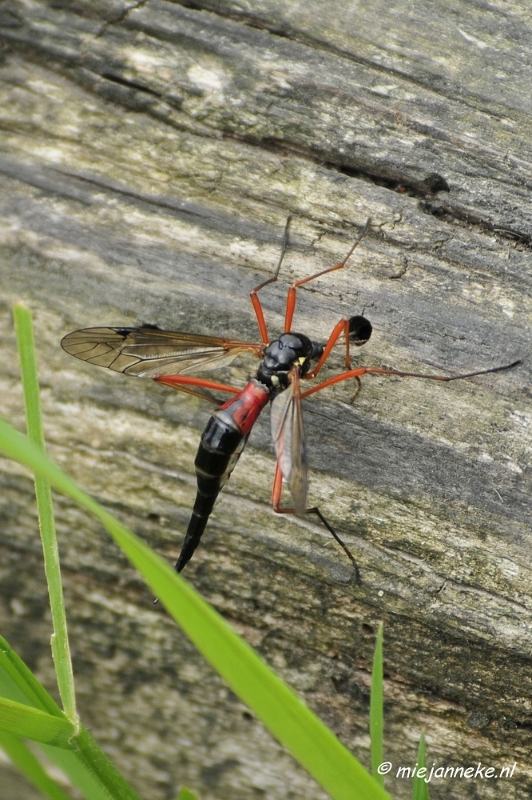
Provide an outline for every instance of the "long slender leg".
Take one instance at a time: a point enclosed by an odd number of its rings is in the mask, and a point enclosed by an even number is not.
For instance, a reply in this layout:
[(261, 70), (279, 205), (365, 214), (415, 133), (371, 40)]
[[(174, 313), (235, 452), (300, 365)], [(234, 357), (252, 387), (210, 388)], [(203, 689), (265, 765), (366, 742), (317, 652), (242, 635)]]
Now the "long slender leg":
[(259, 329), (263, 343), (268, 345), (269, 341), (263, 309), (257, 294), (260, 290), (269, 284), (277, 281), (283, 259), (287, 248), (288, 240), (288, 232), (291, 215), (289, 215), (286, 222), (284, 231), (282, 247), (280, 257), (274, 275), (250, 291), (250, 297), (257, 319)]
[(169, 375), (167, 376), (161, 376), (154, 378), (155, 381), (192, 395), (218, 403), (219, 401), (200, 391), (201, 388), (238, 395), (241, 390), (221, 383), (204, 379), (181, 375)]
[(342, 334), (344, 334), (346, 351), (345, 360), (345, 366), (347, 370), (351, 369), (350, 348), (350, 344), (354, 343), (357, 347), (366, 343), (370, 337), (372, 329), (371, 323), (364, 316), (355, 316), (348, 319), (344, 318), (337, 323), (324, 347), (323, 353), (314, 369), (305, 375), (306, 379), (314, 378), (320, 371), (335, 345)]
[(301, 393), (302, 398), (306, 397), (327, 387), (351, 378), (358, 378), (363, 375), (368, 374), (394, 375), (400, 377), (410, 377), (426, 379), (444, 382), (453, 381), (506, 370), (516, 367), (522, 362), (518, 360), (510, 364), (494, 368), (451, 376), (431, 375), (420, 373), (407, 372), (398, 370), (370, 367), (361, 367), (347, 371), (329, 379)]
[(339, 269), (343, 268), (353, 252), (358, 245), (365, 234), (372, 220), (368, 218), (361, 233), (347, 254), (343, 261), (302, 280), (294, 282), (289, 288), (287, 297), (284, 332), (290, 332), (296, 304), (296, 292), (297, 288), (319, 277)]
[(351, 368), (351, 363), (349, 351), (349, 320), (345, 319), (341, 319), (337, 324), (333, 330), (324, 348), (323, 353), (314, 369), (305, 376), (307, 378), (313, 378), (318, 374), (340, 337), (344, 332), (346, 341), (346, 361), (345, 365), (347, 370)]
[[(331, 534), (347, 555), (353, 566), (355, 574), (355, 581), (360, 583), (360, 572), (356, 561), (348, 548), (322, 514), (318, 507), (306, 508), (304, 513), (308, 514), (312, 513), (318, 516), (322, 523)], [(272, 506), (275, 513), (286, 514), (297, 514), (295, 508), (281, 507), (282, 483), (282, 473), (278, 464), (276, 468), (272, 492)]]

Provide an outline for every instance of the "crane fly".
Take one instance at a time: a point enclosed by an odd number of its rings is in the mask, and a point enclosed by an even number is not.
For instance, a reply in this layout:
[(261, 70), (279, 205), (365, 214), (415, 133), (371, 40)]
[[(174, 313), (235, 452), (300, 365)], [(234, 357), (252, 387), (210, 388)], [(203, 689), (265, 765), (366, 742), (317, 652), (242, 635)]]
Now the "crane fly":
[[(286, 223), (279, 262), (273, 275), (250, 291), (250, 295), (262, 341), (258, 343), (163, 330), (151, 325), (139, 327), (99, 327), (77, 330), (64, 337), (61, 344), (66, 352), (84, 361), (129, 375), (147, 378), (176, 389), (218, 403), (202, 435), (195, 461), (197, 492), (192, 513), (175, 569), (180, 573), (195, 552), (219, 493), (231, 474), (244, 448), (254, 423), (266, 405), (271, 405), (271, 430), (277, 460), (272, 493), (272, 506), (276, 513), (315, 514), (345, 551), (359, 581), (359, 570), (353, 555), (317, 507), (307, 507), (308, 469), (301, 403), (301, 399), (342, 381), (354, 379), (359, 390), (361, 375), (375, 374), (449, 381), (510, 369), (519, 363), (452, 376), (431, 375), (376, 367), (351, 367), (350, 346), (361, 346), (371, 337), (372, 325), (362, 314), (342, 319), (335, 325), (326, 343), (315, 342), (304, 334), (291, 331), (298, 288), (324, 275), (343, 268), (369, 227), (369, 220), (343, 260), (337, 264), (292, 284), (288, 290), (285, 312), (284, 331), (278, 339), (270, 340), (262, 307), (258, 294), (265, 286), (277, 281), (288, 240), (289, 217)], [(261, 360), (256, 375), (241, 389), (198, 376), (201, 372), (219, 369), (228, 365), (240, 354), (250, 354)], [(317, 377), (334, 347), (343, 339), (345, 346), (345, 368), (342, 372), (307, 389), (302, 388), (305, 382)], [(294, 507), (283, 507), (281, 501), (283, 480), (288, 486)], [(225, 403), (215, 398), (218, 393), (232, 395)]]

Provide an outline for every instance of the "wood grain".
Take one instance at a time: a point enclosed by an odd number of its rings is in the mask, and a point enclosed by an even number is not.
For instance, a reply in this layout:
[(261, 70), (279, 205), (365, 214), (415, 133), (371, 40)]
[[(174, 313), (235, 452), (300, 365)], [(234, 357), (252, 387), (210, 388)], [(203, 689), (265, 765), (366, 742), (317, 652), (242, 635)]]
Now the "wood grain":
[[(63, 335), (78, 327), (151, 323), (170, 329), (255, 340), (258, 336), (248, 291), (268, 276), (277, 262), (286, 216), (292, 214), (289, 248), (280, 281), (263, 292), (270, 335), (281, 332), (287, 284), (341, 260), (369, 216), (370, 229), (346, 268), (300, 290), (294, 327), (322, 341), (340, 317), (364, 312), (375, 326), (372, 340), (356, 354), (360, 364), (451, 374), (524, 360), (518, 369), (449, 384), (368, 376), (354, 405), (351, 386), (343, 384), (304, 402), (312, 475), (311, 496), (355, 553), (363, 579), (357, 586), (345, 557), (314, 519), (278, 518), (268, 508), (274, 461), (266, 412), (217, 507), (186, 575), (288, 681), (366, 764), (369, 760), (367, 722), (371, 657), (377, 622), (385, 621), (386, 754), (395, 766), (414, 764), (418, 733), (427, 731), (430, 764), (518, 766), (503, 788), (508, 799), (525, 797), (531, 790), (530, 752), (532, 623), (530, 541), (531, 150), (530, 91), (532, 15), (525, 3), (374, 3), (218, 2), (4, 3), (0, 8), (0, 214), (2, 333), (0, 411), (21, 428), (24, 419), (9, 304), (23, 298), (34, 311), (47, 438), (51, 453), (76, 479), (171, 560), (177, 555), (194, 498), (193, 457), (209, 411), (199, 400), (73, 361), (58, 346)], [(205, 798), (287, 797), (323, 798), (323, 794), (232, 696), (163, 614), (154, 609), (143, 586), (95, 523), (58, 497), (57, 507), (73, 650), (83, 718), (142, 794), (169, 799), (184, 782)], [(47, 615), (30, 481), (23, 471), (5, 462), (2, 474), (2, 631), (49, 687), (53, 686)], [(471, 798), (470, 782), (446, 779), (431, 784), (431, 797)], [(241, 359), (224, 377), (242, 385), (255, 364)], [(480, 798), (501, 797), (498, 782), (476, 780), (473, 789)], [(410, 796), (409, 782), (389, 777), (387, 785), (394, 798)], [(342, 367), (340, 347), (328, 374)]]

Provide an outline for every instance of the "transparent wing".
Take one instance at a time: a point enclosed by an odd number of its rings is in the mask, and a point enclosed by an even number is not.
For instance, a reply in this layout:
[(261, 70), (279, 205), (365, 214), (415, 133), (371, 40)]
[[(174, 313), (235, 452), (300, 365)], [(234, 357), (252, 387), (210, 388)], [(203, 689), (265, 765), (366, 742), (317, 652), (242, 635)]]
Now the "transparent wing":
[(138, 377), (156, 378), (161, 376), (196, 373), (208, 370), (221, 368), (229, 364), (241, 353), (251, 353), (261, 359), (265, 347), (260, 344), (234, 341), (220, 338), (161, 330), (154, 326), (144, 326), (139, 328), (122, 328), (100, 327), (83, 329), (67, 334), (60, 343), (66, 352), (86, 362)]
[(288, 485), (291, 493), (295, 509), (298, 514), (303, 514), (306, 508), (308, 487), (308, 468), (302, 414), (299, 375), (296, 367), (290, 374), (290, 386), (275, 397), (271, 405), (271, 422), (272, 436), (278, 463), (284, 478)]

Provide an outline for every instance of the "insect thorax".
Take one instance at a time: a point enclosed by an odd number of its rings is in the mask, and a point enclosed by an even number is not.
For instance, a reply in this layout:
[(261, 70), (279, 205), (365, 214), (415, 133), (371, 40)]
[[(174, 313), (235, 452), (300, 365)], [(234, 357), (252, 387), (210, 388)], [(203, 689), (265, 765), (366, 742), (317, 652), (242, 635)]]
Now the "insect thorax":
[(275, 389), (288, 387), (289, 381), (289, 373), (296, 364), (299, 368), (299, 376), (304, 376), (309, 370), (311, 361), (319, 358), (323, 352), (323, 345), (313, 342), (303, 334), (290, 332), (282, 334), (279, 338), (270, 343), (266, 349), (257, 373), (257, 379), (270, 388)]

